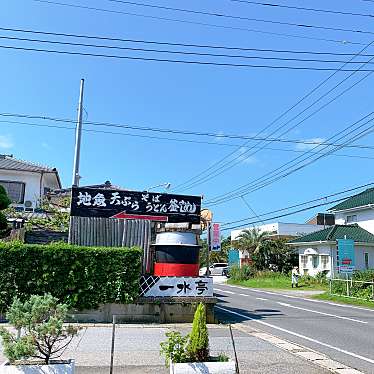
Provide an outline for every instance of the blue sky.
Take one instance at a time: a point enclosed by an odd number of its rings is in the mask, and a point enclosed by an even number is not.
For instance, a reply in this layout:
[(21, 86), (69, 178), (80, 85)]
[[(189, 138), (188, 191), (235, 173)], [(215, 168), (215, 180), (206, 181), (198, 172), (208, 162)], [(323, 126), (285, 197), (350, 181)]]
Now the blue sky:
[[(219, 67), (122, 60), (16, 51), (0, 48), (1, 96), (0, 112), (23, 113), (75, 119), (80, 79), (85, 78), (85, 118), (92, 121), (220, 133), (254, 135), (318, 84), (329, 76), (332, 72)], [(28, 0), (3, 0), (1, 5), (0, 27), (4, 27), (149, 40), (262, 48), (357, 53), (364, 45), (327, 42), (175, 22), (54, 5)], [(200, 172), (235, 149), (222, 143), (240, 144), (244, 141), (187, 137), (183, 138), (215, 142), (216, 146), (116, 135), (83, 133), (81, 164), (82, 185), (101, 183), (109, 179), (114, 184), (139, 191), (166, 181), (175, 186)], [(280, 208), (371, 181), (373, 159), (330, 156), (260, 190), (246, 196), (247, 201), (258, 214)], [(57, 167), (65, 187), (71, 183), (74, 140), (74, 131), (36, 127), (0, 122), (0, 153), (12, 153), (15, 157)], [(335, 27), (374, 31), (369, 18), (318, 13), (256, 6), (227, 0), (191, 1), (143, 0), (147, 3), (287, 22), (306, 23)], [(283, 137), (291, 139), (326, 139), (371, 111), (373, 106), (372, 76)], [(369, 43), (371, 35), (308, 29), (218, 18), (144, 8), (101, 0), (60, 1), (63, 2), (156, 16), (166, 17), (310, 37)], [(202, 194), (208, 199), (226, 192), (259, 177), (295, 157), (298, 153), (264, 149), (221, 175), (189, 190), (178, 191), (187, 194)], [(326, 1), (287, 1), (287, 5), (334, 9), (364, 13), (374, 13), (374, 3), (356, 0), (324, 2)], [(253, 215), (239, 198), (213, 208), (216, 221), (226, 222)], [(350, 73), (340, 72), (304, 104), (295, 108), (289, 119)], [(373, 150), (346, 149), (336, 153), (374, 157)], [(286, 218), (282, 221), (302, 222), (322, 208)], [(0, 45), (35, 47), (31, 42), (1, 40)], [(269, 146), (291, 150), (303, 150), (306, 146), (278, 143)], [(104, 51), (110, 53), (138, 56), (153, 56), (138, 52)], [(360, 72), (342, 85), (341, 91), (363, 76)], [(373, 145), (373, 135), (368, 135), (356, 143)], [(65, 50), (98, 52), (82, 47), (57, 47)], [(0, 36), (22, 36), (15, 33), (0, 31)], [(34, 120), (29, 122), (55, 125), (54, 123)], [(131, 134), (153, 134), (131, 130)], [(366, 51), (374, 53), (374, 45)]]

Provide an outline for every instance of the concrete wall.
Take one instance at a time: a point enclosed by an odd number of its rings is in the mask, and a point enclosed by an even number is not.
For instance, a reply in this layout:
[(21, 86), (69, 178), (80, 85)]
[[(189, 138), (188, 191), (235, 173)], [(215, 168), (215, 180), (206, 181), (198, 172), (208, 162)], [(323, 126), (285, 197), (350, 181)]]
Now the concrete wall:
[(216, 297), (193, 297), (185, 298), (163, 298), (140, 298), (137, 303), (131, 304), (109, 304), (101, 305), (97, 310), (73, 311), (69, 312), (69, 320), (73, 322), (88, 323), (111, 323), (113, 320), (113, 315), (116, 315), (116, 319), (118, 323), (127, 322), (137, 323), (141, 322), (148, 323), (177, 323), (192, 322), (197, 305), (201, 301), (206, 305), (207, 323), (215, 323), (214, 312), (214, 306), (217, 301)]
[(346, 225), (346, 220), (348, 215), (356, 215), (357, 217), (357, 224), (366, 230), (374, 234), (374, 209), (363, 209), (361, 210), (355, 210), (342, 212), (338, 212), (335, 214), (335, 218), (336, 224), (342, 225)]

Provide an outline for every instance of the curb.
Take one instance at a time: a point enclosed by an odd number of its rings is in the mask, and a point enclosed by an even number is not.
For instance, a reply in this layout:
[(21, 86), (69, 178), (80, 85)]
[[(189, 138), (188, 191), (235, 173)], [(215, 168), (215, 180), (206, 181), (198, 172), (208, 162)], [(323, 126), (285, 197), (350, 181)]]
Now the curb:
[(299, 344), (294, 343), (262, 331), (256, 328), (250, 327), (242, 323), (234, 323), (232, 327), (247, 334), (263, 340), (283, 350), (295, 355), (321, 367), (329, 370), (333, 373), (340, 374), (364, 374), (363, 372), (349, 367), (339, 362), (333, 360), (321, 353), (305, 347)]

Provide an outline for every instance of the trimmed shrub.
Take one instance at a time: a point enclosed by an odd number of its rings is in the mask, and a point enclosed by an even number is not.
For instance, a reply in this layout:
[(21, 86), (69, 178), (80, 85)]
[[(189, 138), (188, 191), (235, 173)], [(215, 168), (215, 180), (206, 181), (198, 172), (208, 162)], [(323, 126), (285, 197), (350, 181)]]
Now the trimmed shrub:
[(17, 242), (10, 243), (0, 243), (0, 313), (4, 313), (10, 306), (16, 295), (22, 303), (32, 295), (43, 295), (48, 293), (57, 298), (61, 302), (67, 304), (70, 308), (74, 308), (79, 310), (96, 308), (99, 304), (108, 303), (129, 303), (139, 295), (139, 283), (141, 267), (141, 250), (137, 248), (122, 248), (86, 247), (74, 246), (63, 243), (58, 243), (47, 245), (29, 245)]
[(192, 329), (187, 347), (187, 351), (190, 358), (192, 362), (203, 362), (208, 360), (209, 356), (209, 339), (207, 327), (206, 322), (206, 310), (204, 304), (200, 303), (199, 304), (195, 312), (194, 317)]

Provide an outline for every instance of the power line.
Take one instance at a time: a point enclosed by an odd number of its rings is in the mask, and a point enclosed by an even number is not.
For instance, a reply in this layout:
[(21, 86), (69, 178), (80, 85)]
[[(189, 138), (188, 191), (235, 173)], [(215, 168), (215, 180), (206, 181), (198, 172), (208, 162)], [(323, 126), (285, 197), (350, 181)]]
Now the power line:
[[(235, 154), (236, 150), (227, 155), (214, 164), (183, 183), (176, 186), (176, 188), (191, 188), (206, 181), (209, 176), (215, 177), (221, 174), (230, 168), (242, 162), (243, 154), (239, 154), (231, 160), (220, 166), (225, 160)], [(265, 131), (310, 96), (331, 79), (347, 64), (345, 63), (337, 70), (325, 79), (284, 112), (259, 132), (258, 135)], [(362, 64), (357, 70), (346, 77), (331, 89), (316, 100), (315, 101), (289, 120), (280, 126), (267, 137), (269, 138), (316, 104), (342, 84), (352, 76), (366, 64)], [(313, 112), (290, 128), (283, 132), (281, 135), (282, 136), (298, 126), (336, 100), (363, 80), (367, 78), (372, 73), (368, 73), (366, 76), (343, 91), (338, 95)], [(351, 61), (367, 49), (374, 41), (373, 41), (358, 52), (358, 54), (350, 59), (347, 63)], [(247, 158), (260, 151), (258, 150), (248, 155)], [(204, 176), (206, 172), (213, 169), (217, 169), (210, 172)], [(246, 153), (251, 150), (251, 148), (245, 152)], [(233, 161), (236, 164), (232, 165)]]
[(238, 225), (229, 227), (225, 227), (221, 230), (224, 231), (232, 230), (234, 229), (241, 228), (244, 226), (249, 226), (254, 225), (260, 223), (264, 221), (270, 221), (276, 219), (282, 218), (288, 216), (289, 216), (306, 211), (317, 208), (318, 207), (324, 206), (345, 200), (350, 197), (345, 197), (343, 198), (337, 199), (332, 201), (323, 203), (317, 204), (313, 206), (304, 208), (294, 211), (280, 215), (269, 217), (271, 218), (265, 218), (260, 220), (249, 222), (245, 224)]
[(308, 36), (285, 33), (265, 31), (257, 29), (224, 25), (220, 25), (216, 24), (200, 22), (174, 18), (149, 15), (142, 14), (111, 9), (100, 8), (55, 1), (45, 0), (31, 0), (33, 1), (46, 4), (62, 6), (75, 8), (109, 13), (121, 15), (126, 15), (139, 17), (159, 20), (190, 24), (201, 26), (206, 26), (210, 27), (234, 30), (239, 31), (244, 31), (263, 34), (267, 35), (280, 36), (312, 40), (316, 40), (320, 41), (337, 43), (352, 44), (364, 45), (364, 43), (345, 40), (341, 40), (333, 39), (312, 37)]
[[(23, 41), (40, 43), (45, 44), (63, 45), (85, 47), (113, 49), (119, 50), (162, 53), (186, 55), (215, 57), (251, 59), (251, 60), (256, 59), (260, 60), (281, 61), (313, 62), (322, 63), (342, 63), (345, 61), (339, 60), (306, 59), (285, 57), (272, 57), (240, 55), (220, 54), (204, 52), (177, 51), (171, 50), (165, 50), (146, 48), (123, 47), (110, 45), (103, 45), (83, 43), (67, 42), (52, 40), (25, 38), (6, 36), (0, 36), (0, 39)], [(357, 64), (362, 63), (362, 61), (350, 61), (346, 64)], [(364, 63), (374, 64), (368, 61)]]
[[(267, 138), (263, 138), (250, 136), (230, 134), (215, 133), (191, 131), (192, 130), (180, 130), (168, 128), (161, 128), (141, 126), (129, 125), (108, 122), (84, 121), (85, 124), (96, 126), (101, 126), (113, 128), (121, 128), (142, 131), (148, 131), (162, 133), (168, 133), (184, 135), (199, 136), (204, 136), (218, 138), (241, 139), (257, 141), (270, 140)], [(292, 139), (271, 138), (271, 142), (290, 143), (294, 144), (315, 145), (342, 146), (347, 148), (368, 149), (373, 150), (374, 146), (366, 145), (347, 145), (329, 142), (321, 142)], [(76, 120), (72, 119), (59, 118), (43, 115), (38, 115), (14, 113), (0, 113), (0, 117), (6, 117), (25, 118), (29, 119), (50, 121), (54, 122), (71, 123), (75, 124)]]
[[(332, 197), (347, 193), (352, 192), (359, 189), (366, 188), (370, 186), (374, 185), (374, 182), (370, 182), (372, 183), (367, 183), (359, 186), (350, 188), (339, 192), (327, 195), (307, 201), (293, 205), (283, 208), (271, 211), (266, 213), (260, 214), (255, 214), (255, 216), (245, 218), (221, 224), (222, 227), (233, 224), (250, 220), (255, 218), (262, 217), (272, 214), (284, 211), (305, 205), (307, 205), (318, 201), (325, 200)], [(326, 202), (326, 204), (330, 204), (332, 202)], [(342, 198), (347, 200), (347, 197)]]
[[(93, 35), (77, 34), (65, 33), (51, 32), (36, 30), (0, 27), (1, 31), (24, 33), (28, 33), (40, 35), (87, 39), (111, 41), (116, 42), (123, 42), (127, 43), (164, 45), (176, 47), (203, 48), (213, 49), (234, 50), (256, 52), (286, 53), (295, 54), (329, 55), (336, 56), (357, 56), (357, 53), (344, 53), (321, 51), (290, 50), (278, 49), (270, 49), (254, 48), (234, 46), (204, 44), (182, 43), (177, 43), (161, 41), (138, 39), (133, 39)], [(373, 57), (373, 54), (360, 54), (360, 57)]]
[[(312, 154), (306, 159), (302, 160), (296, 164), (291, 167), (293, 167), (299, 164), (303, 161), (308, 161), (306, 160), (311, 159), (310, 161), (294, 169), (288, 168), (290, 171), (284, 170), (287, 172), (283, 174), (280, 174), (285, 171), (275, 174), (280, 176), (275, 177), (277, 178), (271, 177), (274, 179), (266, 178), (269, 180), (266, 182), (256, 186), (246, 193), (250, 193), (258, 190), (266, 186), (286, 177), (296, 172), (317, 161), (322, 158), (329, 156), (335, 152), (341, 149), (341, 147), (336, 147), (336, 148), (328, 151), (324, 153), (318, 157), (314, 159), (312, 158)], [(369, 128), (364, 130), (347, 141), (347, 142), (353, 142), (373, 132), (373, 125)], [(366, 124), (372, 122), (373, 118), (365, 123)]]
[[(287, 162), (279, 167), (248, 183), (233, 190), (228, 193), (226, 193), (207, 201), (206, 204), (216, 205), (220, 203), (234, 199), (239, 196), (253, 192), (263, 187), (287, 176), (307, 166), (323, 157), (327, 156), (333, 152), (339, 149), (338, 145), (334, 150), (328, 151), (321, 156), (288, 172), (286, 171), (311, 158), (311, 156), (306, 156), (306, 158), (299, 160), (303, 155), (299, 156), (292, 160)], [(374, 114), (373, 111), (354, 123), (331, 137), (327, 140), (331, 140), (339, 135), (343, 134), (338, 140), (345, 138), (351, 133), (359, 129), (374, 120), (374, 118), (369, 119), (368, 121), (346, 134), (343, 133), (345, 132), (354, 126), (365, 120)], [(363, 136), (367, 135), (367, 129), (342, 143), (347, 144), (352, 142)], [(258, 185), (268, 179), (269, 182), (257, 187), (251, 187)], [(286, 173), (278, 177), (275, 176), (285, 172)], [(311, 152), (306, 150), (305, 155), (309, 154)], [(312, 151), (320, 146), (315, 146), (311, 151)], [(270, 177), (263, 179), (270, 174)], [(275, 175), (271, 174), (278, 171)], [(283, 170), (287, 165), (287, 169)], [(294, 165), (291, 164), (297, 161)]]
[(294, 6), (286, 5), (283, 4), (267, 3), (260, 2), (248, 0), (230, 0), (228, 1), (235, 2), (249, 4), (253, 5), (257, 5), (269, 7), (282, 8), (298, 10), (314, 12), (329, 13), (331, 14), (344, 15), (354, 16), (367, 17), (373, 18), (374, 16), (373, 14), (362, 13), (348, 12), (334, 10), (326, 9), (311, 8)]
[[(213, 200), (207, 201), (207, 204), (217, 205), (217, 204), (234, 199), (239, 195), (239, 196), (256, 191), (297, 171), (317, 161), (321, 158), (329, 155), (333, 152), (341, 148), (337, 147), (335, 149), (328, 151), (320, 156), (292, 170), (292, 168), (305, 161), (312, 158), (312, 156), (308, 156), (300, 161), (296, 160), (303, 156), (299, 156), (292, 160), (269, 172), (249, 183), (219, 197)], [(363, 136), (367, 135), (368, 130), (364, 130), (344, 143), (347, 144), (354, 141)], [(361, 128), (373, 120), (373, 118), (372, 118), (357, 128)], [(347, 130), (350, 126), (332, 137), (333, 138)], [(365, 118), (366, 118), (373, 113), (371, 113), (354, 124), (354, 125), (360, 122)], [(342, 139), (350, 133), (341, 136)], [(274, 172), (278, 172), (276, 174), (272, 175)], [(263, 178), (269, 175), (271, 177)], [(297, 161), (293, 166), (292, 163)], [(318, 147), (314, 147), (313, 150), (317, 148)], [(287, 165), (287, 169), (283, 170), (286, 167)], [(356, 131), (357, 129), (350, 132)], [(311, 152), (306, 152), (307, 154)]]
[[(203, 183), (208, 181), (213, 178), (219, 176), (227, 170), (235, 166), (243, 161), (244, 154), (240, 154), (232, 160), (228, 162), (214, 171), (212, 178), (206, 179), (208, 177), (212, 175), (213, 173), (210, 173), (203, 178), (191, 185), (185, 186), (184, 189), (188, 188), (189, 189), (193, 187), (197, 184)], [(281, 134), (280, 135), (281, 137), (304, 122), (338, 99), (340, 97), (367, 78), (371, 73), (369, 73), (361, 79), (350, 86), (326, 103), (301, 120)], [(330, 93), (334, 89), (345, 81), (351, 77), (348, 76), (336, 86), (318, 99), (297, 115), (280, 127), (282, 128), (289, 123), (315, 104), (322, 98)], [(244, 159), (250, 157), (266, 147), (266, 145), (272, 142), (269, 137), (266, 144), (265, 144), (257, 150), (248, 155)], [(272, 135), (279, 130), (277, 130), (271, 134)], [(316, 145), (316, 146), (321, 145), (321, 143)], [(231, 163), (237, 160), (234, 164)]]
[[(172, 141), (177, 142), (197, 144), (211, 145), (215, 146), (236, 147), (239, 145), (237, 144), (217, 142), (212, 142), (195, 140), (185, 139), (173, 138), (162, 136), (155, 136), (140, 134), (135, 134), (129, 133), (98, 130), (84, 128), (83, 131), (94, 133), (103, 134), (116, 135), (149, 139)], [(14, 124), (34, 127), (49, 128), (57, 129), (70, 130), (75, 131), (74, 127), (51, 125), (45, 124), (41, 124), (26, 122), (15, 121), (5, 120), (0, 120), (0, 123)], [(333, 156), (340, 157), (366, 159), (374, 160), (374, 157), (357, 155), (351, 154), (337, 154)], [(304, 151), (294, 149), (276, 148), (268, 147), (266, 150), (283, 152), (304, 153)], [(85, 120), (84, 122), (87, 126), (91, 124), (87, 124)], [(374, 150), (374, 147), (370, 147), (370, 148)]]
[[(181, 60), (161, 58), (157, 58), (133, 56), (114, 55), (102, 54), (97, 54), (85, 52), (79, 52), (55, 50), (47, 49), (10, 46), (0, 45), (0, 48), (5, 49), (24, 51), (40, 52), (47, 53), (91, 57), (96, 57), (116, 59), (132, 60), (154, 62), (161, 62), (185, 64), (226, 67), (255, 68), (262, 68), (290, 70), (309, 71), (335, 71), (337, 68), (327, 67), (326, 68), (320, 67), (293, 66), (269, 65), (234, 63), (214, 62), (208, 61), (186, 60)], [(355, 72), (355, 69), (341, 69), (340, 72)], [(374, 72), (374, 69), (361, 69), (360, 72)]]
[(318, 25), (299, 23), (286, 22), (280, 21), (270, 20), (240, 16), (218, 12), (214, 12), (200, 11), (189, 9), (164, 6), (152, 4), (148, 4), (130, 1), (114, 0), (106, 0), (110, 2), (129, 5), (163, 10), (180, 12), (189, 14), (210, 16), (222, 19), (223, 18), (244, 21), (267, 23), (286, 26), (300, 27), (302, 28), (323, 30), (332, 31), (348, 32), (366, 34), (374, 34), (374, 32), (357, 29), (348, 29), (337, 27), (339, 28)]

